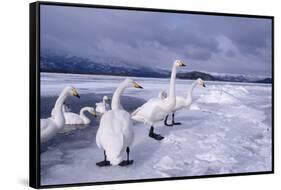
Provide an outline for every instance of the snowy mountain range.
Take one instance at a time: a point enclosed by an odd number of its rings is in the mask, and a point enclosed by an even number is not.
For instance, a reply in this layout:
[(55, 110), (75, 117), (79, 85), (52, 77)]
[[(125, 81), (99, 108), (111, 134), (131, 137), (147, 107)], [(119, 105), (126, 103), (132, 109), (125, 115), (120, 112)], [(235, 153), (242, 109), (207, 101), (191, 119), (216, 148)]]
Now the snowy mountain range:
[[(126, 76), (147, 77), (162, 78), (166, 78), (170, 76), (170, 71), (165, 69), (148, 67), (130, 64), (113, 58), (97, 58), (94, 60), (79, 57), (61, 53), (55, 53), (48, 51), (44, 51), (40, 58), (40, 66), (41, 72), (73, 73), (82, 74), (96, 74), (109, 75)], [(194, 71), (189, 72), (179, 72), (177, 77), (183, 79), (196, 79), (200, 77), (204, 80), (215, 81), (242, 82), (272, 83), (272, 79), (269, 77), (252, 76), (248, 75), (232, 74), (225, 74)]]
[(50, 57), (49, 53), (41, 56), (40, 64), (42, 72), (53, 72), (66, 73), (89, 74), (96, 74), (109, 75), (126, 76), (149, 77), (155, 77), (160, 78), (169, 76), (169, 71), (158, 69), (157, 70), (152, 68), (140, 66), (129, 64), (125, 62), (119, 61), (116, 59), (110, 59), (112, 58), (104, 59), (98, 58), (93, 61), (89, 59), (75, 56), (64, 55), (52, 54)]

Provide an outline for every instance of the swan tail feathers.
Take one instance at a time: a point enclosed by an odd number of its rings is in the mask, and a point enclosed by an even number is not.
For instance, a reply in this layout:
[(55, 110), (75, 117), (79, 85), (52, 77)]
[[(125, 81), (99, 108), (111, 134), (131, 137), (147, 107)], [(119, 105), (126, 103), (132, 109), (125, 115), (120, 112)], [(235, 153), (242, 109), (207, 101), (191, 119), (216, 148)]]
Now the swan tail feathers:
[(107, 154), (107, 157), (111, 164), (114, 166), (118, 165), (122, 160), (122, 156), (118, 155), (120, 156), (113, 155), (111, 154)]

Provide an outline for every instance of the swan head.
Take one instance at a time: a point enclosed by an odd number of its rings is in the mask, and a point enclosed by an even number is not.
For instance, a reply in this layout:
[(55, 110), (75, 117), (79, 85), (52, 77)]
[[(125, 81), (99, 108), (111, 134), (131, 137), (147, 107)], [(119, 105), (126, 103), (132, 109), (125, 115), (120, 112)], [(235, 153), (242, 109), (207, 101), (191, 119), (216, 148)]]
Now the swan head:
[(182, 67), (186, 66), (182, 60), (178, 60), (178, 59), (174, 61), (174, 65), (177, 67)]
[(95, 118), (97, 115), (96, 110), (92, 107), (86, 107), (88, 112), (91, 113)]
[(72, 96), (74, 96), (78, 98), (80, 98), (80, 94), (79, 96), (77, 89), (73, 87), (69, 87), (71, 86), (67, 87), (66, 86), (65, 91), (66, 91)]
[(131, 78), (127, 78), (126, 80), (125, 78), (125, 81), (127, 85), (127, 87), (132, 87), (142, 89), (144, 88), (132, 79)]
[(205, 82), (205, 81), (200, 78), (198, 78), (197, 81), (198, 84), (204, 87), (206, 87)]
[(107, 96), (103, 96), (103, 101), (109, 101), (111, 99)]

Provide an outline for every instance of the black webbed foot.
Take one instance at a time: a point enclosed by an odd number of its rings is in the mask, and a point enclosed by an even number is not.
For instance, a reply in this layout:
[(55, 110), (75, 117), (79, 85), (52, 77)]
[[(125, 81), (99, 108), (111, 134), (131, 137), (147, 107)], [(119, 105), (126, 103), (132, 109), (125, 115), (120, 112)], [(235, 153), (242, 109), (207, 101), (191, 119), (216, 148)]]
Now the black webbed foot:
[(124, 160), (118, 164), (120, 165), (118, 166), (127, 166), (133, 164), (134, 160)]
[(149, 137), (154, 138), (152, 139), (158, 140), (158, 141), (163, 139), (164, 137), (162, 135), (154, 133), (154, 128), (152, 125), (149, 132)]
[(164, 125), (168, 127), (171, 127), (175, 124), (170, 123), (172, 124), (169, 124), (165, 122)]
[(96, 165), (100, 167), (110, 166), (111, 165), (109, 161), (105, 160), (104, 160), (100, 162), (97, 162)]
[(150, 133), (149, 136), (150, 137), (154, 139), (159, 141), (165, 138), (162, 136), (162, 135), (154, 133)]

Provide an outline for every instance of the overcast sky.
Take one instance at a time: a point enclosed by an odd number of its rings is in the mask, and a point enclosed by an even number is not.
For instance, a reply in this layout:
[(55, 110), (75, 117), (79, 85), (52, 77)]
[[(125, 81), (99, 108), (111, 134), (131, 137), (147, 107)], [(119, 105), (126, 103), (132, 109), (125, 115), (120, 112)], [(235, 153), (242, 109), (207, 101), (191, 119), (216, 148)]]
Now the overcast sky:
[(187, 63), (190, 70), (197, 70), (221, 73), (256, 74), (261, 75), (271, 75), (271, 20), (267, 19), (202, 15), (186, 14), (145, 12), (137, 11), (118, 10), (87, 8), (42, 5), (41, 6), (41, 47), (43, 52), (45, 49), (64, 52), (74, 55), (93, 59), (98, 58), (112, 58), (134, 64), (153, 66), (169, 69), (174, 59), (182, 59)]

